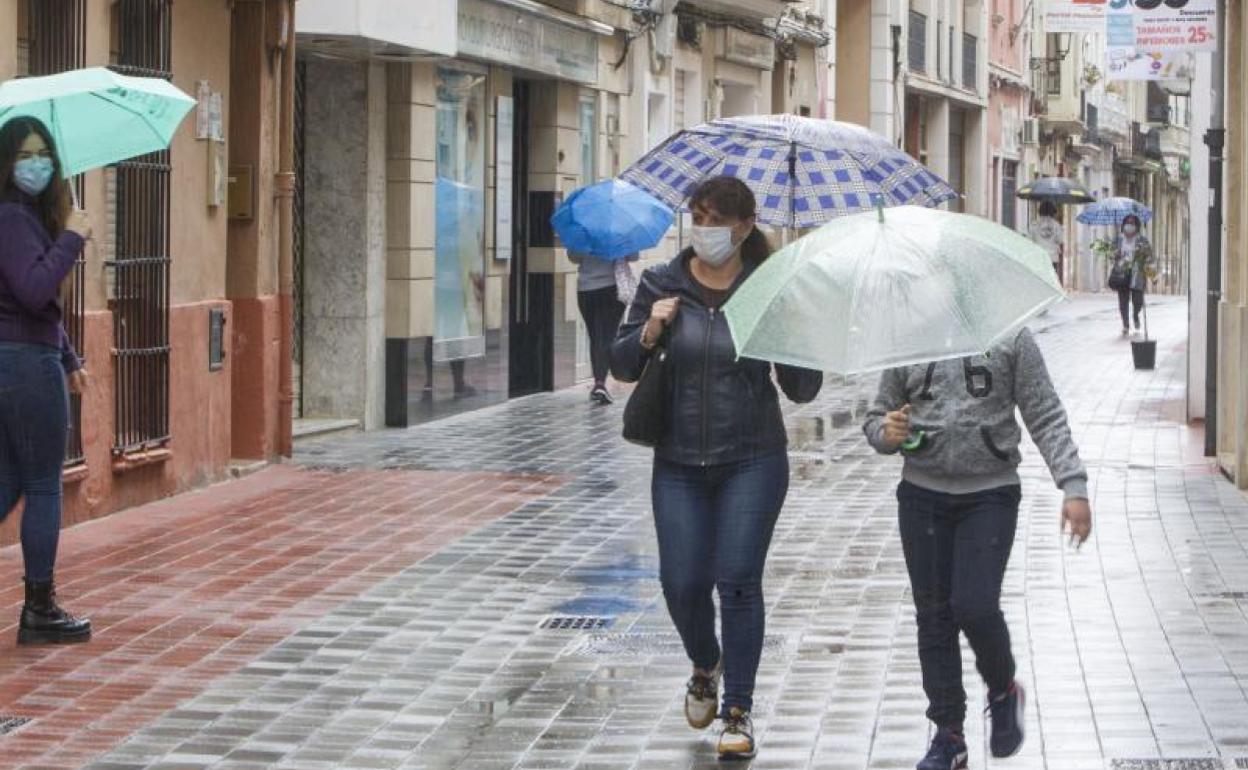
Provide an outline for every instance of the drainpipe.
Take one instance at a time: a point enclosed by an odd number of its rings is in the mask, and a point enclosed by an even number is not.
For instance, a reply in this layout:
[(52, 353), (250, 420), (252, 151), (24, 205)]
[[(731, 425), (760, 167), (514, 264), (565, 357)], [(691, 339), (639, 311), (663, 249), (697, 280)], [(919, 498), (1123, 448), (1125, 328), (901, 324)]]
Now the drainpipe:
[(1208, 457), (1216, 456), (1218, 448), (1218, 396), (1219, 312), (1222, 278), (1223, 182), (1223, 153), (1225, 136), (1224, 113), (1225, 108), (1226, 6), (1225, 0), (1217, 2), (1218, 26), (1217, 34), (1218, 46), (1213, 57), (1213, 98), (1210, 126), (1205, 135), (1204, 142), (1209, 148), (1209, 182), (1211, 197), (1208, 214), (1207, 293), (1207, 311), (1205, 431), (1204, 454)]
[(291, 457), (293, 449), (293, 237), (295, 176), (294, 169), (294, 119), (295, 37), (294, 24), (296, 0), (279, 0), (281, 12), (275, 22), (281, 26), (277, 39), (283, 42), (281, 49), (281, 63), (278, 171), (274, 179), (274, 193), (278, 222), (278, 300), (280, 331), (279, 359), (278, 450), (282, 457)]

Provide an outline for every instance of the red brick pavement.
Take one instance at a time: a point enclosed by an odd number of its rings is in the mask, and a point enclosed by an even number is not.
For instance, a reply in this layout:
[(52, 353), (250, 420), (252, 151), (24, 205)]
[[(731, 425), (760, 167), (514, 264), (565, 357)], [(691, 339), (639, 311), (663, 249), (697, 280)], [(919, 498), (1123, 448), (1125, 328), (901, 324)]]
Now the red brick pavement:
[(405, 471), (313, 471), (276, 466), (249, 478), (124, 512), (63, 532), (58, 569), (59, 591), (70, 610), (92, 617), (96, 637), (88, 644), (60, 647), (16, 647), (16, 622), (22, 600), (20, 551), (14, 546), (0, 550), (0, 714), (31, 717), (34, 721), (0, 740), (0, 767), (76, 767), (116, 745), (137, 729), (203, 691), (210, 682), (251, 662), (275, 643), (346, 600), (409, 567), (442, 546), (557, 488), (562, 481), (551, 477), (519, 477), (500, 474)]

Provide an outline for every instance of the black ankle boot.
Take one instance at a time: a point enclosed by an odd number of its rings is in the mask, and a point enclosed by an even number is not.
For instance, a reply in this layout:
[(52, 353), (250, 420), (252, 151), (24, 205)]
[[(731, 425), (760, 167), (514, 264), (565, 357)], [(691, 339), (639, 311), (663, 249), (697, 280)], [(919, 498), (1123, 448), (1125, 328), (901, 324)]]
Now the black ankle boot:
[(21, 615), (17, 644), (62, 643), (83, 642), (89, 640), (91, 633), (90, 620), (77, 619), (57, 605), (53, 581), (35, 582), (25, 579), (25, 602)]

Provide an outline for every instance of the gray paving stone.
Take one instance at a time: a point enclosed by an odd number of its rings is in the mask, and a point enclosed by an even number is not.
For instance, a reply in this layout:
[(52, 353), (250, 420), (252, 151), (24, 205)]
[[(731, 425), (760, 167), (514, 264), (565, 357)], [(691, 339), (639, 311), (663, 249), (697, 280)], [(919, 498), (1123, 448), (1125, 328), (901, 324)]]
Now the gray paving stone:
[[(464, 538), (298, 630), (237, 672), (136, 735), (92, 767), (144, 767), (211, 761), (211, 767), (512, 769), (517, 768), (715, 768), (714, 731), (692, 734), (682, 720), (681, 687), (688, 668), (662, 602), (649, 506), (649, 456), (618, 439), (619, 409), (590, 409), (579, 390), (533, 397), (405, 431), (381, 432), (307, 445), (296, 460), (309, 466), (557, 474), (565, 486)], [(1248, 754), (1248, 500), (1191, 455), (1189, 429), (1174, 420), (1185, 369), (1180, 349), (1162, 344), (1157, 372), (1135, 372), (1116, 328), (1111, 300), (1097, 297), (1056, 310), (1036, 327), (1092, 475), (1096, 521), (1093, 539), (1077, 554), (1058, 541), (1056, 523), (1060, 499), (1033, 447), (1022, 466), (1026, 496), (1002, 603), (1012, 627), (1021, 680), (1030, 687), (1029, 740), (1011, 768), (1177, 770), (1213, 767), (1187, 763), (1134, 766), (1122, 760), (1220, 759)], [(874, 382), (865, 378), (831, 382), (817, 403), (786, 409), (792, 437), (793, 484), (767, 569), (768, 641), (755, 698), (761, 749), (755, 768), (911, 768), (928, 740), (909, 592), (895, 522), (896, 463), (867, 450), (857, 428)], [(539, 621), (553, 614), (611, 615), (611, 628), (587, 633), (541, 630)], [(1153, 304), (1149, 322), (1162, 340), (1180, 339), (1185, 306), (1165, 300)], [(972, 767), (990, 766), (984, 725), (972, 717), (968, 725)], [(972, 715), (985, 704), (967, 649), (966, 682)]]

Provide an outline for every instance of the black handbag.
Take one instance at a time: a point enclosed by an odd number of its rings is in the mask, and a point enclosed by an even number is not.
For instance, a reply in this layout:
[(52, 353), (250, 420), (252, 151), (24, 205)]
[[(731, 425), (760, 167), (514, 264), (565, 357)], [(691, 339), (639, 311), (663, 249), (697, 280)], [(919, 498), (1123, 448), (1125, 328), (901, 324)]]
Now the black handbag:
[(623, 419), (623, 438), (631, 443), (650, 448), (658, 447), (668, 432), (671, 401), (671, 382), (666, 330), (653, 350), (625, 407)]
[(1125, 290), (1130, 288), (1132, 279), (1132, 267), (1124, 261), (1121, 261), (1114, 265), (1110, 272), (1108, 279), (1108, 285), (1110, 289), (1117, 291)]

